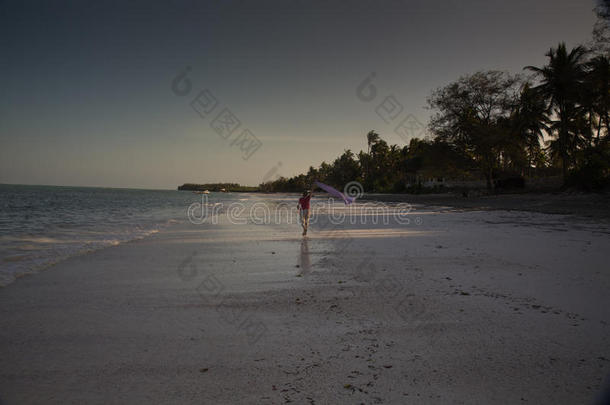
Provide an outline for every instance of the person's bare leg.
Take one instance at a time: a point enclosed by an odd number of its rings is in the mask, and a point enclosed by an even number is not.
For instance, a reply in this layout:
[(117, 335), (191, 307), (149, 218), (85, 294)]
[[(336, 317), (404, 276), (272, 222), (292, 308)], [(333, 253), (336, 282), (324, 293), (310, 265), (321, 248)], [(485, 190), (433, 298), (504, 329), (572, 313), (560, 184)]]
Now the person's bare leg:
[(299, 212), (300, 220), (301, 221), (299, 221), (303, 229), (303, 231), (302, 235), (305, 235), (306, 233), (305, 216), (303, 211), (301, 209)]
[(303, 236), (307, 235), (307, 229), (309, 226), (309, 212), (308, 210), (307, 214), (303, 215)]

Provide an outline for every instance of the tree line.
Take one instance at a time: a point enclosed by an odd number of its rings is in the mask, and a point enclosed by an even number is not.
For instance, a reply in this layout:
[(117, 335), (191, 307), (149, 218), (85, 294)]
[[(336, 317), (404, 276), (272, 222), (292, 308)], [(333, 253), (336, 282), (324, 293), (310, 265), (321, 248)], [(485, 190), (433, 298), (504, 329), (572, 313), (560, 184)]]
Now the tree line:
[(601, 189), (610, 185), (610, 144), (609, 131), (610, 87), (609, 38), (610, 8), (605, 0), (596, 9), (598, 20), (593, 30), (593, 43), (568, 49), (564, 42), (546, 52), (547, 61), (544, 66), (526, 66), (522, 74), (515, 75), (499, 71), (481, 71), (461, 77), (453, 82), (432, 92), (426, 103), (433, 112), (428, 127), (432, 136), (411, 139), (407, 146), (389, 145), (375, 130), (366, 134), (367, 150), (356, 153), (346, 150), (331, 163), (323, 162), (318, 168), (310, 167), (307, 173), (288, 178), (282, 177), (259, 185), (260, 191), (300, 191), (309, 187), (314, 179), (339, 187), (351, 181), (360, 181), (367, 192), (404, 192), (416, 186), (422, 178), (484, 179), (488, 189), (492, 190), (502, 178), (527, 178), (557, 174), (562, 177), (563, 185), (590, 189)]
[(247, 192), (258, 191), (258, 187), (243, 186), (237, 183), (206, 183), (202, 184), (194, 183), (185, 183), (177, 188), (180, 191), (201, 191), (220, 192), (224, 191), (229, 192)]

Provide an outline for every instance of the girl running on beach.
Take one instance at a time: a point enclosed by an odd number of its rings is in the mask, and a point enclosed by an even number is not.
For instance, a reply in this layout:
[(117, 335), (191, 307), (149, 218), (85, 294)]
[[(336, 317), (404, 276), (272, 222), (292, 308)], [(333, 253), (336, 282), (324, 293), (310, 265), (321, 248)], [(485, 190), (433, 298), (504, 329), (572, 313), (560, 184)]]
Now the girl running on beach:
[(303, 196), (299, 200), (297, 207), (299, 210), (299, 217), (301, 224), (303, 228), (303, 236), (307, 235), (307, 231), (309, 222), (309, 218), (310, 200), (313, 194), (313, 190), (307, 191), (307, 190), (303, 192)]

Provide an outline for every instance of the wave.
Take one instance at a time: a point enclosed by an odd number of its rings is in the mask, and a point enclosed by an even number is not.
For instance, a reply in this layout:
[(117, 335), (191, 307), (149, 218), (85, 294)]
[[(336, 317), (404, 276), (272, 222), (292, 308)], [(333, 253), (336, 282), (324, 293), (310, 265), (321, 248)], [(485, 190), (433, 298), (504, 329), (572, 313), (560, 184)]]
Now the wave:
[(89, 239), (81, 237), (90, 235), (74, 233), (71, 238), (48, 237), (42, 236), (25, 236), (9, 238), (11, 243), (7, 244), (8, 238), (3, 238), (2, 258), (0, 262), (0, 287), (4, 287), (21, 277), (37, 273), (72, 257), (90, 253), (136, 240), (140, 240), (155, 234), (167, 227), (179, 221), (169, 220), (164, 223), (148, 229), (141, 229), (130, 232), (123, 230), (113, 233), (98, 233), (99, 238)]

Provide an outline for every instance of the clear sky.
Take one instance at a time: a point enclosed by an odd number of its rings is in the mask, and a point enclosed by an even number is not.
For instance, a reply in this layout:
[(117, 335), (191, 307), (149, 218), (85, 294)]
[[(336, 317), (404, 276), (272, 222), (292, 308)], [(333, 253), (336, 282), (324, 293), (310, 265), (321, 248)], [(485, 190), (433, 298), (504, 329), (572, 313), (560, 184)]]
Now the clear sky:
[[(325, 161), (331, 161), (345, 149), (366, 150), (365, 133), (374, 128), (389, 142), (404, 145), (405, 140), (394, 133), (395, 125), (409, 114), (426, 125), (431, 111), (424, 109), (429, 92), (465, 74), (490, 68), (519, 73), (525, 65), (544, 65), (546, 50), (563, 40), (570, 46), (588, 42), (595, 19), (593, 0), (304, 1), (30, 1), (0, 1), (0, 183), (109, 186), (144, 188), (173, 188), (185, 182), (235, 182), (257, 186), (270, 170), (289, 177)], [(387, 124), (374, 110), (390, 94), (404, 107), (399, 117)], [(232, 133), (220, 131), (224, 138), (211, 127), (213, 120), (227, 107), (241, 123)], [(356, 96), (358, 85), (373, 71), (377, 98), (368, 102)], [(179, 96), (172, 89), (172, 80), (188, 66), (191, 91)], [(260, 149), (248, 149), (242, 130), (247, 129), (260, 141)], [(206, 88), (195, 107), (212, 110), (202, 117), (192, 108), (191, 103)], [(245, 161), (241, 147), (253, 153)]]

